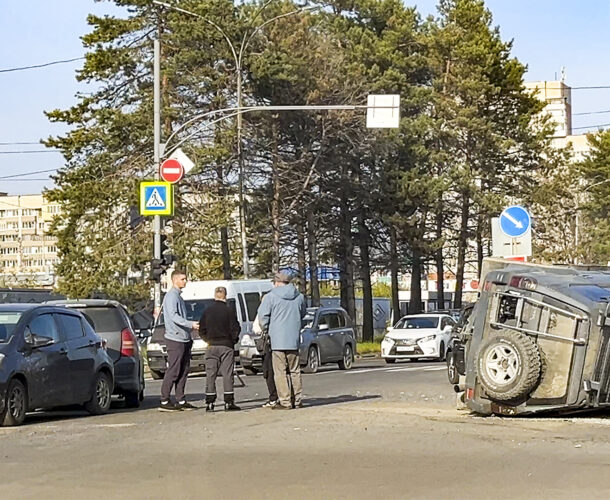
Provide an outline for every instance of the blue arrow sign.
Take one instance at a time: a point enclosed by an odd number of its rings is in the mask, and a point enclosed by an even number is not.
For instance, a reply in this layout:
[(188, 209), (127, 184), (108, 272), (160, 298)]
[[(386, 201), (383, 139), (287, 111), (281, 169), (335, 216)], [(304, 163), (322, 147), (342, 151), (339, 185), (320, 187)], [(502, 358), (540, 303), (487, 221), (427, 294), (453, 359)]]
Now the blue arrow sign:
[(531, 219), (529, 214), (526, 209), (520, 206), (510, 206), (503, 210), (500, 216), (500, 228), (505, 235), (514, 238), (522, 236), (529, 231), (531, 224)]

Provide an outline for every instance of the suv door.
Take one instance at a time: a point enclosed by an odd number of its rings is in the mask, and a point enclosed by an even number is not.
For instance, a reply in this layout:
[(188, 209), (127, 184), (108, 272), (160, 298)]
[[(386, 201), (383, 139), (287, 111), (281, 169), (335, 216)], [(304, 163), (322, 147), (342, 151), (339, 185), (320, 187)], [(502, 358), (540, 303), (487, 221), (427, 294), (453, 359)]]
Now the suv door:
[[(342, 354), (342, 341), (341, 322), (338, 311), (328, 311), (321, 313), (318, 324), (318, 333), (320, 348), (320, 352), (321, 362), (333, 361), (339, 359)], [(320, 325), (327, 325), (326, 329), (320, 330)]]
[(54, 319), (53, 314), (49, 312), (41, 314), (33, 318), (26, 327), (24, 334), (26, 343), (31, 342), (32, 334), (53, 338), (53, 343), (47, 346), (30, 348), (25, 354), (27, 360), (28, 372), (29, 396), (31, 408), (45, 408), (73, 403), (70, 396), (70, 376), (67, 345), (64, 338)]
[(55, 316), (62, 331), (65, 337), (68, 351), (68, 359), (72, 393), (74, 403), (81, 403), (87, 401), (90, 397), (93, 384), (95, 365), (95, 343), (92, 339), (85, 335), (80, 316), (74, 314), (62, 313), (56, 313)]

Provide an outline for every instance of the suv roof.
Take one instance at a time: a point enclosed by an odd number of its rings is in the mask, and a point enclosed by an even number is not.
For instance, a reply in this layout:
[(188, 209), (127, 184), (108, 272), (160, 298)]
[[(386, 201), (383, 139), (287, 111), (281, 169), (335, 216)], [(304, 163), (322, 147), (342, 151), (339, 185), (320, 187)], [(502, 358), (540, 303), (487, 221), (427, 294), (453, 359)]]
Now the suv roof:
[(66, 299), (64, 300), (58, 300), (46, 301), (45, 304), (53, 305), (57, 305), (71, 307), (104, 307), (108, 306), (125, 308), (120, 302), (114, 300), (98, 299)]

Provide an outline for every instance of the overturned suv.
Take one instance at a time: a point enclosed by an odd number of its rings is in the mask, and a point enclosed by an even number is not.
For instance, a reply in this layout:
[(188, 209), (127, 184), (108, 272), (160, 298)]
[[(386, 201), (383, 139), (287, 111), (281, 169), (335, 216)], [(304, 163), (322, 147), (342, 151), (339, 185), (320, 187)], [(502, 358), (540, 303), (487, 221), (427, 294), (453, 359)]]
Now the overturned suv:
[(464, 331), (466, 335), (464, 400), (470, 409), (481, 414), (517, 415), (548, 411), (556, 412), (610, 406), (610, 269), (548, 266), (514, 263), (496, 259), (486, 259), (483, 269), (484, 280), (479, 299)]

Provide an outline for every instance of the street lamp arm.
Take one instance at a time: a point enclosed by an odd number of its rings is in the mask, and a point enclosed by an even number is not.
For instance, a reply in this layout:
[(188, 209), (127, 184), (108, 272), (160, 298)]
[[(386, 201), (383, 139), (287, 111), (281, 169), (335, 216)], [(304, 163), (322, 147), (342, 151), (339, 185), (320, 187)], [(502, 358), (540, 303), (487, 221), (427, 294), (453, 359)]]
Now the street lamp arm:
[(198, 18), (203, 21), (212, 26), (222, 35), (229, 46), (236, 64), (238, 64), (238, 57), (233, 44), (227, 34), (217, 24), (201, 15), (195, 13), (167, 3), (157, 0), (153, 0), (153, 4), (154, 4), (192, 16)]

